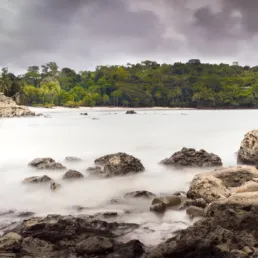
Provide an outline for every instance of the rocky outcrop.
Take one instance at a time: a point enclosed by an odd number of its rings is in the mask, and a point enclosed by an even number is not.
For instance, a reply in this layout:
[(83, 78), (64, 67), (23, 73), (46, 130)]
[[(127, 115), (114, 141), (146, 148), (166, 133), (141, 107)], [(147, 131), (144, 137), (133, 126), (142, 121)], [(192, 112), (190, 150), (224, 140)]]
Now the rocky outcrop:
[(104, 177), (122, 176), (125, 175), (132, 173), (136, 173), (144, 171), (144, 167), (139, 159), (125, 153), (117, 153), (115, 154), (107, 155), (99, 158), (95, 160), (95, 164), (102, 166), (102, 170), (95, 174)]
[(220, 157), (212, 153), (209, 153), (204, 150), (196, 151), (195, 149), (191, 148), (182, 148), (182, 150), (175, 153), (169, 158), (165, 159), (161, 161), (161, 164), (173, 166), (178, 167), (213, 167), (222, 166), (222, 162)]
[(241, 143), (240, 148), (238, 152), (238, 162), (240, 163), (252, 165), (258, 165), (258, 130), (252, 130), (244, 135), (244, 138)]
[(230, 258), (251, 257), (257, 257), (258, 253), (258, 231), (254, 229), (258, 222), (258, 192), (254, 193), (247, 193), (237, 194), (225, 199), (221, 199), (213, 203), (208, 207), (204, 218), (195, 223), (193, 226), (179, 232), (178, 235), (155, 247), (148, 256), (150, 258), (163, 258), (168, 257), (179, 258), (183, 257), (188, 258), (205, 258), (210, 257), (217, 258), (226, 257)]
[(258, 171), (256, 168), (249, 166), (238, 166), (236, 167), (221, 168), (211, 172), (202, 174), (196, 175), (190, 185), (190, 189), (187, 193), (187, 197), (193, 199), (203, 198), (207, 203), (210, 203), (217, 200), (221, 198), (228, 198), (231, 194), (231, 188), (241, 187), (243, 184), (256, 178), (258, 178)]
[(67, 156), (66, 158), (65, 156), (65, 161), (70, 162), (79, 162), (83, 160), (77, 157), (69, 156)]
[(155, 194), (152, 193), (148, 191), (143, 190), (145, 191), (135, 191), (127, 193), (123, 196), (126, 198), (137, 198), (152, 199), (155, 197)]
[(20, 117), (31, 116), (35, 116), (35, 113), (30, 111), (27, 107), (17, 105), (15, 101), (11, 98), (7, 97), (1, 93), (0, 94), (0, 117)]
[(34, 184), (43, 183), (49, 183), (52, 179), (46, 175), (42, 175), (44, 176), (36, 176), (25, 178), (23, 181), (23, 183), (30, 183)]
[(56, 170), (65, 169), (65, 168), (61, 163), (57, 163), (54, 159), (50, 158), (37, 158), (33, 160), (27, 165), (34, 167), (38, 169), (45, 169)]
[(138, 114), (133, 110), (129, 110), (125, 113), (128, 114)]
[(18, 257), (35, 257), (40, 258), (47, 257), (51, 258), (58, 257), (87, 257), (110, 258), (114, 257), (121, 258), (139, 258), (143, 256), (145, 252), (144, 246), (139, 241), (135, 240), (125, 243), (119, 241), (119, 238), (139, 227), (135, 224), (113, 223), (109, 223), (99, 220), (92, 220), (88, 217), (79, 217), (50, 215), (45, 218), (33, 218), (25, 221), (12, 229), (12, 232), (6, 232), (0, 239), (0, 250)]
[(69, 170), (64, 174), (63, 179), (68, 180), (80, 179), (84, 177), (83, 174), (75, 170)]

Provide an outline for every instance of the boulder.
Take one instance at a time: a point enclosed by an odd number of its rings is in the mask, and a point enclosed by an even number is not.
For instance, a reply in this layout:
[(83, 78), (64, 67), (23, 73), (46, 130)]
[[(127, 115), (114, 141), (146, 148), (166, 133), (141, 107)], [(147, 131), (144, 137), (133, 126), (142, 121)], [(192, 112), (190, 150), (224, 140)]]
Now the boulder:
[(196, 151), (195, 149), (191, 148), (182, 148), (182, 150), (174, 153), (170, 158), (165, 159), (161, 161), (161, 164), (173, 166), (178, 167), (211, 167), (222, 166), (222, 162), (220, 157), (212, 153), (209, 153), (204, 150)]
[(187, 208), (186, 211), (187, 215), (191, 218), (200, 217), (204, 216), (204, 209), (199, 207), (193, 206), (191, 206)]
[(186, 198), (182, 197), (183, 196), (172, 195), (171, 196), (167, 196), (157, 197), (153, 199), (151, 205), (150, 210), (152, 211), (156, 211), (156, 212), (160, 211), (162, 212), (169, 208), (180, 209), (184, 207)]
[(64, 174), (63, 179), (80, 179), (84, 177), (83, 174), (75, 170), (69, 170)]
[(128, 114), (138, 114), (133, 110), (129, 110), (125, 113)]
[(31, 116), (35, 116), (35, 113), (30, 111), (27, 107), (17, 105), (15, 101), (11, 98), (7, 97), (2, 93), (0, 93), (0, 117), (22, 117)]
[(243, 186), (246, 182), (255, 180), (257, 178), (258, 180), (258, 171), (255, 167), (249, 166), (235, 166), (237, 167), (220, 168), (215, 170), (211, 172), (196, 175), (190, 185), (190, 189), (187, 193), (187, 197), (193, 199), (203, 198), (207, 203), (212, 202), (221, 198), (225, 198), (230, 196), (233, 188), (239, 187)]
[(125, 153), (115, 153), (117, 154), (106, 155), (95, 160), (95, 164), (103, 166), (103, 170), (101, 172), (101, 176), (105, 177), (109, 177), (126, 175), (130, 173), (138, 173), (144, 171), (144, 167), (139, 159)]
[(145, 191), (135, 191), (127, 193), (123, 196), (126, 198), (138, 198), (151, 199), (155, 197), (155, 194), (152, 193), (148, 191), (143, 190)]
[(167, 240), (151, 250), (150, 254), (147, 256), (150, 258), (161, 258), (168, 257), (179, 258), (183, 257), (194, 258), (205, 258), (210, 257), (214, 258), (229, 257), (229, 258), (234, 257), (238, 258), (243, 257), (256, 257), (255, 253), (257, 249), (258, 239), (258, 234), (254, 227), (258, 222), (258, 193), (245, 193), (233, 195), (228, 198), (218, 200), (209, 205), (205, 214), (204, 218), (198, 221), (192, 226), (184, 230), (182, 230), (175, 236)]
[(69, 156), (68, 155), (65, 159), (65, 161), (70, 162), (79, 162), (83, 160), (77, 157)]
[(57, 170), (65, 169), (65, 168), (61, 163), (57, 163), (54, 159), (50, 158), (37, 158), (33, 160), (27, 165), (34, 167), (38, 169), (42, 169)]
[(139, 229), (137, 224), (110, 222), (98, 220), (95, 217), (85, 216), (76, 217), (70, 216), (50, 215), (44, 218), (35, 217), (24, 221), (13, 227), (11, 233), (5, 232), (0, 241), (1, 252), (15, 254), (13, 257), (35, 257), (39, 258), (70, 257), (89, 257), (110, 258), (114, 257), (121, 258), (143, 258), (145, 252), (143, 244), (135, 239), (124, 244), (123, 237), (134, 230)]
[(46, 175), (42, 175), (44, 176), (36, 176), (25, 178), (23, 181), (23, 183), (34, 183), (32, 184), (39, 183), (49, 183), (52, 179)]
[(250, 165), (258, 165), (258, 130), (254, 130), (247, 132), (244, 136), (244, 138), (241, 143), (240, 148), (238, 152), (238, 163), (240, 163)]
[(98, 176), (103, 177), (101, 176), (105, 177), (106, 175), (102, 169), (101, 167), (97, 166), (93, 167), (91, 167), (87, 168), (87, 172), (89, 172), (89, 174), (94, 176)]

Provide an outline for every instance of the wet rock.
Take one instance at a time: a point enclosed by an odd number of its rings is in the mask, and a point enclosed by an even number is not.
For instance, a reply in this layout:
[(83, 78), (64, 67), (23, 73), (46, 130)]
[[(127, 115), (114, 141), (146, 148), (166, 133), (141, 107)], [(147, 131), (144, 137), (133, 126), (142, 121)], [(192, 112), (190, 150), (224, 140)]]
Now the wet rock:
[(68, 155), (65, 159), (65, 161), (70, 162), (79, 162), (83, 160), (77, 157), (69, 156)]
[(249, 166), (235, 166), (237, 167), (220, 168), (208, 173), (204, 173), (202, 174), (196, 175), (190, 185), (190, 189), (187, 193), (187, 197), (191, 199), (197, 199), (202, 198), (208, 203), (212, 202), (221, 198), (226, 198), (230, 196), (231, 192), (230, 188), (234, 187), (238, 187), (251, 180), (253, 180), (258, 177), (258, 171), (256, 168)]
[(241, 143), (240, 148), (238, 152), (238, 162), (240, 163), (252, 165), (258, 165), (258, 130), (254, 130), (247, 132), (244, 136), (244, 138)]
[(65, 169), (65, 168), (61, 163), (57, 163), (54, 159), (50, 158), (37, 158), (33, 160), (27, 165), (34, 167), (38, 169), (47, 169), (54, 170)]
[(75, 170), (69, 170), (64, 174), (63, 179), (68, 180), (80, 179), (84, 177), (83, 174)]
[(61, 185), (53, 181), (52, 181), (50, 185), (50, 187), (51, 191), (55, 191), (61, 188)]
[(92, 237), (88, 237), (87, 239), (83, 240), (76, 245), (76, 252), (79, 254), (100, 254), (104, 253), (113, 249), (113, 243), (107, 238), (98, 236), (94, 236)]
[(49, 183), (52, 179), (46, 175), (42, 175), (44, 176), (37, 176), (29, 177), (23, 180), (23, 183), (29, 184), (28, 183), (34, 184), (43, 183)]
[(103, 169), (101, 167), (97, 166), (95, 167), (91, 167), (87, 168), (87, 172), (89, 172), (89, 174), (93, 176), (106, 177), (106, 173), (104, 173)]
[(162, 212), (169, 208), (180, 209), (184, 207), (186, 198), (180, 196), (172, 195), (171, 196), (167, 196), (157, 197), (153, 199), (151, 205), (150, 209), (151, 211)]
[(6, 252), (11, 252), (16, 253), (17, 257), (24, 257), (25, 253), (29, 257), (70, 257), (96, 257), (100, 258), (104, 257), (115, 258), (140, 258), (144, 253), (144, 247), (139, 241), (135, 240), (126, 243), (120, 242), (120, 238), (138, 228), (138, 225), (134, 224), (117, 223), (115, 222), (110, 223), (85, 216), (78, 217), (68, 216), (50, 215), (44, 218), (33, 218), (24, 221), (15, 227), (11, 233), (5, 232), (4, 236), (0, 238), (1, 251)]
[(205, 209), (201, 208), (195, 206), (191, 206), (187, 208), (186, 211), (187, 215), (189, 215), (189, 217), (193, 218), (197, 217), (201, 217), (204, 216), (204, 210)]
[(133, 110), (129, 110), (125, 112), (127, 113), (125, 114), (138, 114)]
[(17, 215), (17, 217), (23, 218), (30, 217), (34, 216), (36, 214), (34, 212), (26, 211), (22, 211), (24, 212), (19, 212)]
[(178, 167), (211, 167), (222, 166), (222, 162), (219, 156), (216, 155), (212, 153), (209, 153), (204, 150), (196, 151), (195, 149), (189, 148), (182, 148), (182, 150), (175, 153), (169, 158), (165, 159), (161, 161), (161, 164), (173, 166)]
[(142, 191), (135, 191), (127, 193), (123, 196), (126, 198), (138, 198), (151, 199), (155, 197), (156, 195), (148, 191), (144, 191), (146, 190)]
[(258, 193), (251, 192), (253, 193), (246, 193), (236, 194), (224, 199), (221, 199), (210, 204), (208, 207), (204, 217), (192, 226), (184, 230), (181, 230), (178, 235), (160, 244), (152, 250), (148, 257), (151, 258), (161, 258), (168, 257), (179, 258), (183, 257), (196, 258), (202, 258), (211, 257), (215, 258), (228, 257), (253, 257), (251, 255), (256, 247), (258, 242), (258, 234), (254, 227), (258, 222), (257, 211), (258, 213)]
[(2, 93), (0, 93), (0, 117), (20, 117), (35, 116), (35, 113), (30, 111), (27, 107), (17, 105), (15, 101), (11, 98), (7, 97)]
[(187, 206), (185, 207), (191, 206), (195, 206), (201, 208), (205, 208), (207, 205), (206, 201), (202, 198), (198, 198), (200, 199), (187, 199), (185, 205)]
[(186, 197), (186, 192), (182, 191), (178, 191), (174, 193), (173, 194), (173, 195)]
[(130, 173), (136, 173), (144, 171), (144, 167), (139, 159), (125, 153), (118, 153), (114, 154), (108, 155), (102, 157), (95, 160), (96, 165), (102, 165), (103, 169), (101, 173), (101, 176), (105, 177), (109, 177), (126, 175)]
[(80, 113), (80, 115), (87, 116), (89, 114), (85, 112), (84, 113)]

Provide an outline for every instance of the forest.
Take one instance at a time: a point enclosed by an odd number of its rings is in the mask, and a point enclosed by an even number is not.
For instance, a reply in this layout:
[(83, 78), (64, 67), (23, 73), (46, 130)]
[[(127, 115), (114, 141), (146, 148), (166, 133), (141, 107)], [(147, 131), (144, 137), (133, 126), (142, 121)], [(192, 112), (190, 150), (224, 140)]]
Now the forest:
[(204, 64), (198, 59), (192, 59), (185, 63), (178, 62), (173, 64), (160, 64), (154, 61), (147, 60), (140, 63), (133, 64), (129, 63), (123, 66), (97, 66), (93, 72), (88, 70), (77, 72), (72, 69), (67, 67), (60, 69), (56, 62), (50, 62), (41, 66), (29, 66), (24, 74), (20, 75), (16, 75), (4, 67), (0, 74), (0, 92), (2, 92), (7, 96), (15, 98), (19, 104), (31, 106), (42, 106), (46, 107), (59, 106), (69, 107), (92, 106), (154, 107), (152, 106), (170, 107), (215, 108), (254, 108), (258, 107), (258, 66), (255, 67), (224, 64)]

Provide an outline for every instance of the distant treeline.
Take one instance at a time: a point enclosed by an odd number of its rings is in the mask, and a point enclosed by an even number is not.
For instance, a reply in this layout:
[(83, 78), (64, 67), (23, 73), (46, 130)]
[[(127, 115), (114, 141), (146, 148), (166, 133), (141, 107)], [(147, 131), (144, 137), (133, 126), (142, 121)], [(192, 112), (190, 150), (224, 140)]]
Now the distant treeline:
[(95, 71), (81, 71), (77, 74), (73, 69), (67, 68), (60, 69), (54, 61), (41, 66), (30, 66), (25, 74), (17, 76), (8, 71), (8, 67), (3, 69), (0, 75), (0, 91), (9, 96), (16, 96), (20, 104), (39, 106), (50, 106), (55, 105), (71, 107), (84, 106), (111, 106), (148, 107), (152, 106), (175, 107), (224, 108), (241, 108), (258, 107), (258, 66), (253, 67), (223, 64), (203, 64), (197, 59), (192, 59), (187, 63), (159, 64), (154, 61), (144, 61), (140, 63), (134, 64), (129, 63), (125, 66), (100, 66), (96, 67)]

